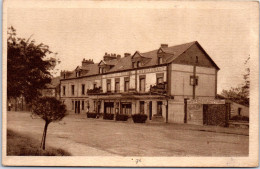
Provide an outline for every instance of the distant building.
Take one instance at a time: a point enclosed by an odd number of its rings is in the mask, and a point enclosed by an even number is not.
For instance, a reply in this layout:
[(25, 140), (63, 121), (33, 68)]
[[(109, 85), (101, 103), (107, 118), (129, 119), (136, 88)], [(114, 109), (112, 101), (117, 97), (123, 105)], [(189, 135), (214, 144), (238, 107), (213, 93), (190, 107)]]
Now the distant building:
[(42, 97), (54, 97), (58, 99), (60, 98), (60, 77), (54, 77), (53, 79), (52, 77), (51, 83), (47, 84), (46, 83), (46, 88), (40, 90), (41, 92)]
[(231, 118), (235, 116), (244, 116), (249, 117), (249, 106), (240, 104), (233, 101), (223, 96), (218, 94), (217, 97), (217, 98), (221, 99), (225, 99), (226, 104), (227, 103), (230, 103), (230, 114), (229, 118)]
[[(49, 97), (57, 97), (55, 98), (60, 99), (60, 95), (59, 97), (60, 91), (60, 77), (56, 77), (51, 80), (51, 83), (47, 84), (46, 83), (46, 88), (40, 90), (41, 96), (44, 97), (44, 96)], [(20, 96), (20, 97), (8, 99), (7, 106), (8, 111), (29, 111), (31, 110), (31, 106), (27, 103), (26, 102), (24, 97), (22, 96)]]
[(67, 109), (74, 113), (84, 113), (88, 112), (107, 113), (120, 113), (129, 115), (139, 113), (147, 114), (149, 120), (158, 119), (166, 120), (173, 122), (183, 123), (184, 119), (184, 99), (215, 99), (217, 91), (217, 73), (219, 68), (201, 46), (197, 41), (180, 45), (168, 47), (168, 44), (162, 44), (158, 49), (144, 53), (137, 51), (132, 55), (127, 53), (122, 57), (119, 55), (105, 53), (102, 60), (98, 63), (94, 63), (93, 60), (83, 60), (82, 65), (77, 67), (74, 71), (62, 71), (60, 83), (60, 96), (62, 101), (67, 105)]

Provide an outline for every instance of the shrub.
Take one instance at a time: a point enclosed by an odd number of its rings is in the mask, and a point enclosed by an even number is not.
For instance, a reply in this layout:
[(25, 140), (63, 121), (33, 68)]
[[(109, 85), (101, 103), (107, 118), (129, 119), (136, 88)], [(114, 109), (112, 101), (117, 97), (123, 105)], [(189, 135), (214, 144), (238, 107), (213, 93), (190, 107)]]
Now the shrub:
[(97, 117), (97, 113), (87, 113), (87, 118), (96, 118)]
[(128, 115), (124, 114), (116, 114), (116, 121), (127, 121), (128, 119)]
[(143, 114), (136, 114), (132, 115), (132, 120), (133, 118), (134, 123), (145, 123), (145, 122), (147, 119), (147, 115)]
[(103, 118), (103, 119), (108, 120), (113, 120), (114, 118), (114, 114), (110, 114), (104, 113)]
[(238, 115), (234, 116), (229, 120), (240, 121), (249, 121), (249, 117), (245, 116), (241, 116)]

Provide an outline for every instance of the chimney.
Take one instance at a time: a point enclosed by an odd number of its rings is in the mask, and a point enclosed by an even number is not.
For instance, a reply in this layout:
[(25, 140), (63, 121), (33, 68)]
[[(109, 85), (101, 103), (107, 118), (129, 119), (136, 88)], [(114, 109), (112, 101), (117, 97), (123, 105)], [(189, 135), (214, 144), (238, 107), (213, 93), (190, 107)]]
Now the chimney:
[(90, 64), (94, 64), (94, 61), (90, 59), (88, 60), (87, 60), (84, 58), (82, 62), (82, 67), (84, 67)]
[[(117, 55), (113, 53), (109, 54), (105, 53), (104, 57), (103, 55), (103, 60), (106, 61), (113, 60), (114, 59), (118, 59)], [(120, 57), (121, 57), (121, 56), (120, 55)]]
[(121, 59), (121, 55), (117, 55), (117, 60)]
[(124, 57), (127, 57), (132, 55), (129, 53), (124, 53)]
[(161, 44), (161, 48), (168, 48), (168, 44)]

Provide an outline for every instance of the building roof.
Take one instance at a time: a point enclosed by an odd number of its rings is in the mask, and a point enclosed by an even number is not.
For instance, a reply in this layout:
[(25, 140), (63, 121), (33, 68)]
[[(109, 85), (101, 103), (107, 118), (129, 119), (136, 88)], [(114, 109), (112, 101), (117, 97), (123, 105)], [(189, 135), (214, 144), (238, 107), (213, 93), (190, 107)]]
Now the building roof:
[(233, 100), (230, 98), (224, 96), (220, 94), (217, 94), (216, 97), (216, 99), (223, 99), (227, 100), (231, 102), (233, 102), (237, 104), (243, 105), (244, 106), (249, 107), (249, 105), (241, 103), (238, 102)]
[[(105, 61), (103, 59), (101, 62), (94, 64), (89, 64), (82, 67), (83, 68), (81, 69), (86, 71), (82, 71), (81, 76), (88, 76), (92, 75), (99, 74), (99, 66), (102, 61), (105, 65), (110, 65), (111, 67), (107, 72), (107, 73), (120, 71), (132, 69), (132, 60), (133, 56), (135, 56), (136, 53), (139, 54), (142, 59), (142, 66), (140, 66), (144, 68), (147, 67), (154, 66), (158, 65), (158, 51), (161, 51), (160, 50), (164, 53), (168, 54), (166, 59), (164, 62), (165, 64), (173, 62), (175, 59), (179, 57), (193, 45), (196, 44), (200, 47), (207, 56), (209, 59), (217, 69), (219, 69), (218, 67), (205, 51), (199, 44), (196, 40), (192, 42), (186, 43), (185, 44), (177, 45), (169, 47), (161, 47), (158, 49), (143, 53), (136, 51), (134, 55), (123, 57), (119, 59), (113, 59)], [(76, 77), (76, 73), (74, 73), (66, 75), (67, 78), (71, 78)]]
[(59, 85), (60, 81), (60, 76), (52, 78), (51, 83), (47, 84), (46, 83), (46, 88), (55, 88)]

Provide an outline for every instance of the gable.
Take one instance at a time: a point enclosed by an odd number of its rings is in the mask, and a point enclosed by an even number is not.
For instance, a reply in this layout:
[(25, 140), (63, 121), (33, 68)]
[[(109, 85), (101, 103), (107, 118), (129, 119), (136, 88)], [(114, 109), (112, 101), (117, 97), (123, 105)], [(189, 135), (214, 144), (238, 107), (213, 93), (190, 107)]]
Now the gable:
[(138, 51), (136, 52), (135, 53), (132, 57), (132, 62), (140, 61), (144, 59), (142, 59), (143, 57)]
[(157, 53), (159, 54), (160, 53), (164, 53), (164, 51), (160, 48)]
[(136, 51), (132, 57), (132, 59), (142, 57), (140, 53), (137, 51)]
[(101, 66), (106, 65), (106, 64), (102, 59), (98, 65), (99, 66)]
[(204, 50), (198, 43), (195, 43), (172, 62), (174, 63), (183, 64), (194, 65), (196, 62), (196, 56), (198, 57), (198, 61), (197, 66), (208, 67), (213, 67), (217, 69), (219, 69), (217, 65), (214, 62)]
[(75, 70), (78, 71), (82, 70), (81, 69), (80, 66), (77, 66)]

